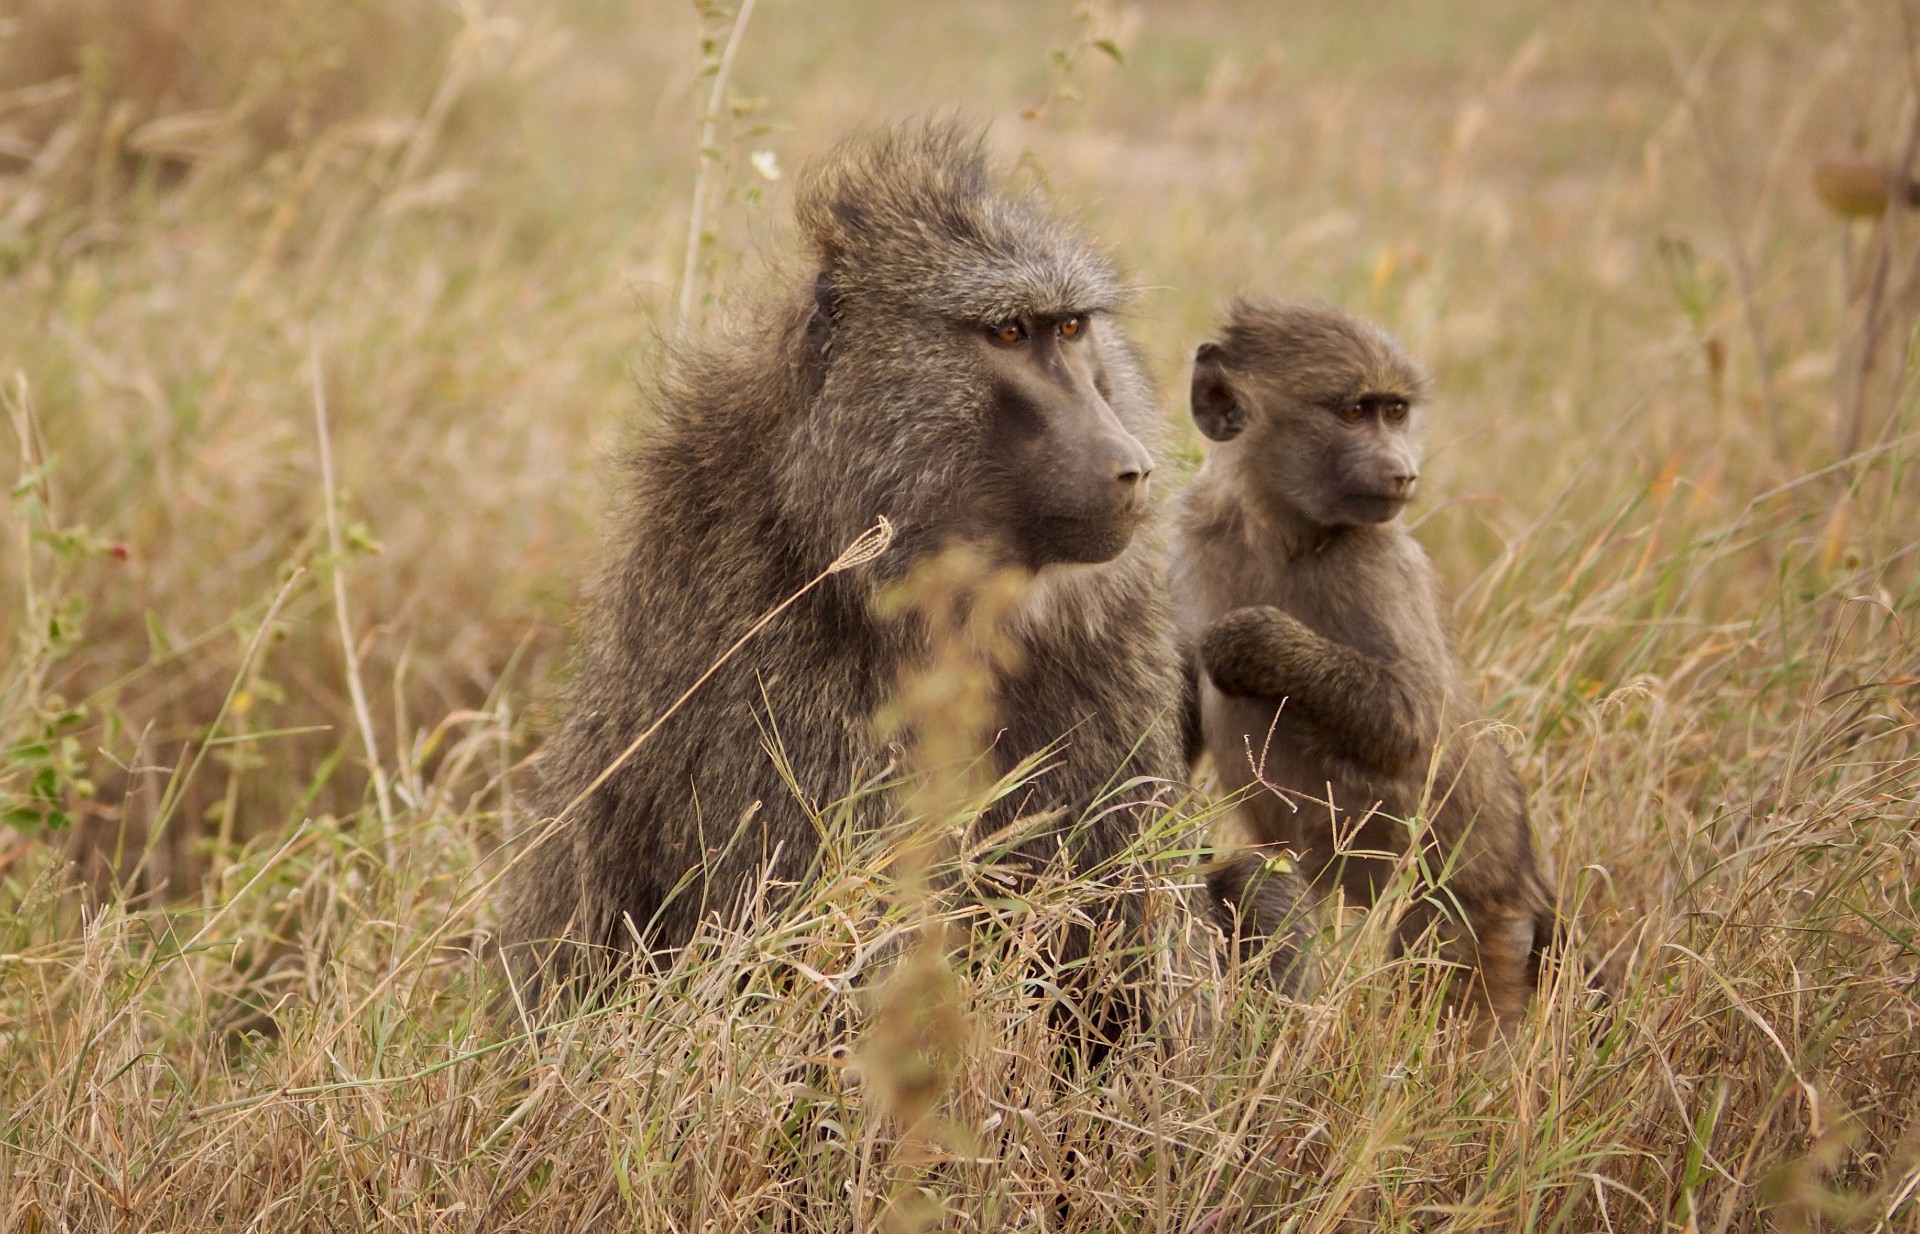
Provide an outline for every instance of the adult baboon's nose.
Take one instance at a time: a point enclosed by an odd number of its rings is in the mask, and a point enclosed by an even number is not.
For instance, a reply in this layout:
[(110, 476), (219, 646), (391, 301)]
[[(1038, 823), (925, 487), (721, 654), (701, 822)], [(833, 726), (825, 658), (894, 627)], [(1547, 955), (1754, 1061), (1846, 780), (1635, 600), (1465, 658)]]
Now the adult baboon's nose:
[(1392, 477), (1396, 495), (1402, 498), (1410, 498), (1416, 488), (1418, 477), (1418, 472), (1405, 472)]
[(1154, 465), (1152, 457), (1140, 443), (1129, 435), (1114, 441), (1108, 452), (1111, 475), (1123, 485), (1130, 488), (1142, 484), (1150, 477)]

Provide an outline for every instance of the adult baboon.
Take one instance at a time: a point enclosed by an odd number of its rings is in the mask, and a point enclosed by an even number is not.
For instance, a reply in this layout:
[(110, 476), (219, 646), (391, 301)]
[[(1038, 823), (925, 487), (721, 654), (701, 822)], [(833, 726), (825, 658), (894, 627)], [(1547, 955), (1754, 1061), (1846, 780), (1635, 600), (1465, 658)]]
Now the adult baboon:
[[(751, 887), (798, 883), (818, 854), (816, 823), (783, 775), (822, 803), (871, 783), (890, 761), (875, 715), (927, 648), (923, 623), (876, 614), (874, 594), (928, 555), (955, 544), (1033, 576), (1032, 590), (1007, 631), (1017, 651), (993, 669), (998, 732), (991, 753), (1001, 771), (1054, 746), (1028, 787), (998, 804), (986, 826), (1052, 813), (1050, 831), (1022, 851), (1039, 860), (1066, 852), (1082, 871), (1115, 855), (1135, 836), (1141, 807), (1183, 771), (1176, 709), (1181, 674), (1162, 586), (1163, 544), (1145, 528), (1158, 418), (1147, 378), (1111, 313), (1125, 293), (1109, 263), (1075, 231), (990, 181), (978, 136), (936, 121), (856, 137), (820, 161), (798, 184), (796, 212), (813, 264), (742, 329), (676, 354), (653, 400), (655, 417), (631, 456), (611, 556), (586, 607), (582, 661), (565, 722), (543, 756), (542, 814), (562, 821), (513, 870), (503, 906), (503, 942), (525, 982), (556, 939), (583, 944), (551, 958), (590, 975), (628, 953), (678, 947), (709, 914), (734, 915)], [(892, 547), (872, 565), (831, 575), (757, 634), (597, 789), (601, 772), (757, 619), (798, 591), (881, 516), (897, 530)]]
[[(1504, 1024), (1521, 1014), (1538, 981), (1538, 959), (1552, 926), (1551, 896), (1535, 860), (1522, 787), (1497, 741), (1472, 704), (1427, 555), (1397, 517), (1413, 494), (1418, 474), (1416, 421), (1430, 381), (1422, 368), (1382, 331), (1345, 313), (1319, 306), (1244, 301), (1233, 308), (1219, 341), (1199, 346), (1192, 379), (1192, 415), (1214, 447), (1182, 502), (1173, 576), (1176, 616), (1204, 665), (1200, 702), (1204, 740), (1226, 789), (1250, 790), (1241, 811), (1259, 843), (1290, 850), (1309, 886), (1322, 893), (1337, 884), (1357, 901), (1370, 904), (1410, 842), (1409, 820), (1425, 819), (1418, 859), (1421, 894), (1396, 931), (1401, 947), (1433, 928), (1446, 955), (1476, 968), (1476, 994)], [(1213, 888), (1253, 940), (1276, 926), (1273, 913), (1291, 914), (1298, 882), (1249, 877), (1260, 857), (1249, 854), (1215, 874)], [(1253, 899), (1243, 889), (1270, 883)], [(1283, 946), (1277, 970), (1292, 963)]]

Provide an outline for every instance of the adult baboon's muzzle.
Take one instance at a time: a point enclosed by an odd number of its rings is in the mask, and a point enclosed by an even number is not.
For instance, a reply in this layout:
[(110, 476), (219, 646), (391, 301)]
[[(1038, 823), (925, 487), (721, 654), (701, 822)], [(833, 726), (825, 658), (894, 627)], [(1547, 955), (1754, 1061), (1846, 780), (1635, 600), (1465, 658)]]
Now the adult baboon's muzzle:
[(1052, 450), (1060, 479), (1057, 514), (1091, 518), (1129, 518), (1144, 512), (1147, 488), (1154, 465), (1153, 457), (1121, 422), (1106, 399), (1087, 381), (1081, 380), (1052, 400), (1055, 405), (1048, 417)]
[(1115, 421), (1113, 430), (1076, 441), (1061, 442), (1055, 455), (1057, 488), (1038, 503), (1048, 514), (1060, 517), (1123, 521), (1134, 520), (1145, 513), (1153, 459), (1143, 445)]
[(995, 467), (1007, 478), (1019, 538), (1032, 565), (1054, 562), (1095, 563), (1110, 560), (1124, 551), (1148, 510), (1147, 494), (1154, 461), (1147, 449), (1124, 425), (1101, 390), (1097, 355), (1059, 345), (1042, 335), (1016, 352), (988, 351), (988, 361), (998, 374), (995, 404)]
[(1102, 402), (1102, 409), (1113, 423), (1103, 431), (1056, 443), (1051, 471), (1054, 484), (1033, 494), (1031, 507), (1037, 516), (1029, 536), (1038, 561), (1093, 563), (1111, 560), (1125, 550), (1147, 513), (1152, 457), (1141, 443), (1125, 430)]

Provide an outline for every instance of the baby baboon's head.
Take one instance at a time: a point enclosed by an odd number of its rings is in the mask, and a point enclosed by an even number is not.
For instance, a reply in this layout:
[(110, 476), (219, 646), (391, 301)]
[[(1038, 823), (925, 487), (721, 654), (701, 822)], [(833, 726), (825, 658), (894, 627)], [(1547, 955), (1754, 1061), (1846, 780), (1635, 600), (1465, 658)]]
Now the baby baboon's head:
[(1396, 517), (1414, 494), (1419, 472), (1418, 430), (1421, 407), (1431, 382), (1425, 369), (1382, 330), (1349, 314), (1321, 305), (1242, 301), (1234, 305), (1219, 341), (1203, 343), (1195, 354), (1191, 411), (1201, 432), (1230, 452), (1249, 498), (1268, 502), (1290, 515), (1324, 528), (1384, 522)]

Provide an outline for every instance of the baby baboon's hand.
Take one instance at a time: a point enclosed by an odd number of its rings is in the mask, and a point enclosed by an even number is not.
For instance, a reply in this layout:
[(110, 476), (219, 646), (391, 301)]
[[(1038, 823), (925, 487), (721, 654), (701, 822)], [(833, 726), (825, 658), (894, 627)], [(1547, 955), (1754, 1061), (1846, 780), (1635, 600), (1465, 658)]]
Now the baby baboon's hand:
[(1206, 630), (1202, 642), (1202, 661), (1215, 686), (1229, 696), (1275, 698), (1287, 696), (1299, 689), (1306, 658), (1317, 638), (1291, 616), (1272, 606), (1250, 606), (1230, 611)]

